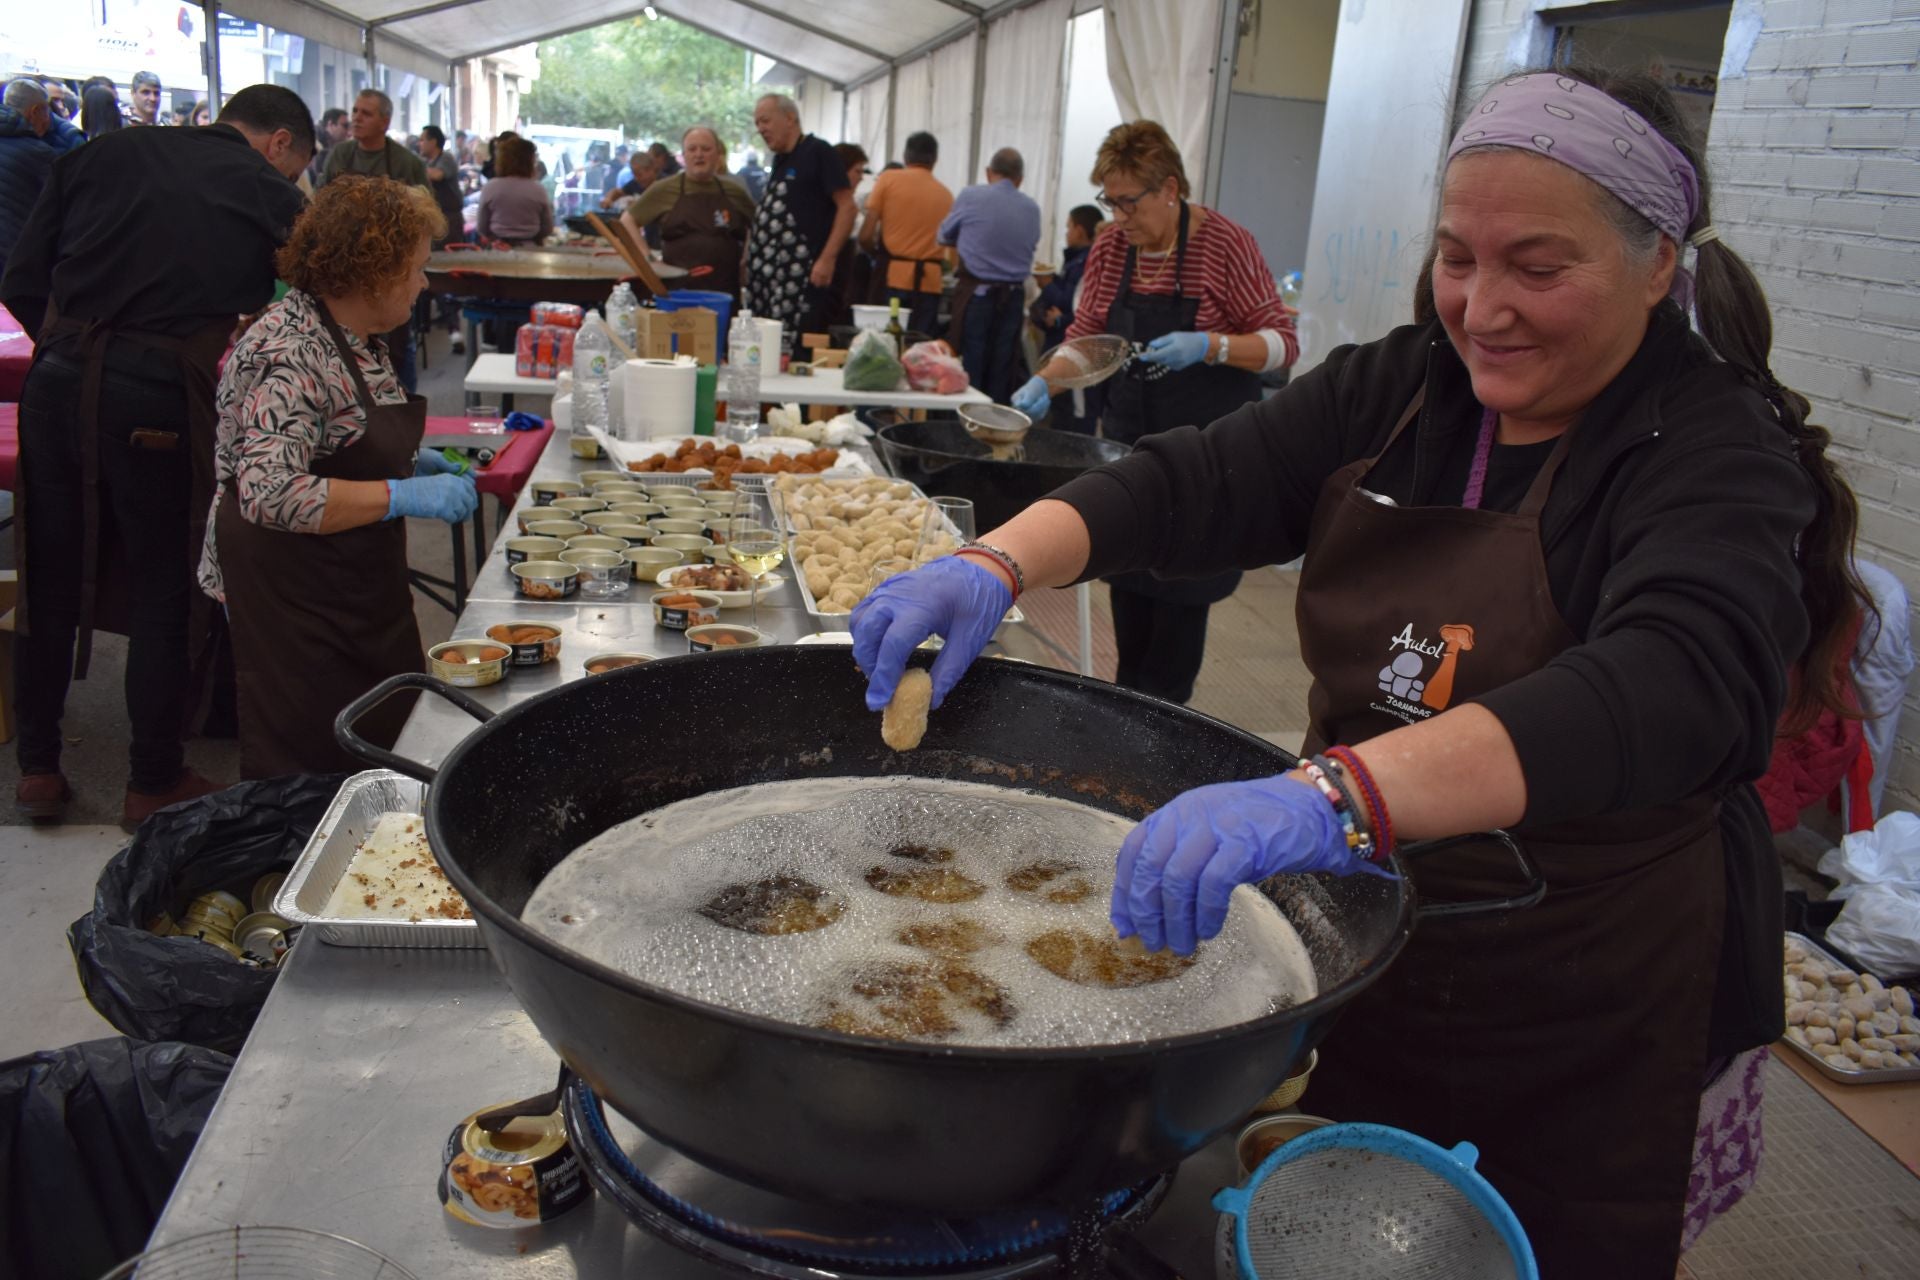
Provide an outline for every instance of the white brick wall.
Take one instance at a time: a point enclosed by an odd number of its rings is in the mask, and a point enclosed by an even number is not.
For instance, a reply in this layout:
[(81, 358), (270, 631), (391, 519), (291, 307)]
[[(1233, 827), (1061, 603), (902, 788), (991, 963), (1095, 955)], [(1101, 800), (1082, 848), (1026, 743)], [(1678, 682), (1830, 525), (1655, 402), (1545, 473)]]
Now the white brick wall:
[[(1814, 419), (1834, 434), (1834, 455), (1853, 482), (1862, 507), (1860, 554), (1900, 576), (1915, 604), (1914, 632), (1920, 636), (1920, 0), (1735, 0), (1735, 24), (1757, 12), (1761, 25), (1743, 65), (1724, 67), (1709, 142), (1715, 222), (1760, 276), (1775, 311), (1775, 373), (1815, 402)], [(1463, 100), (1512, 67), (1545, 61), (1553, 11), (1571, 0), (1474, 0), (1463, 67)], [(1920, 681), (1913, 682), (1886, 796), (1889, 807), (1920, 811)]]
[[(1744, 68), (1725, 67), (1708, 147), (1717, 223), (1760, 275), (1775, 310), (1775, 372), (1815, 402), (1815, 419), (1835, 434), (1834, 453), (1849, 476), (1862, 506), (1861, 554), (1895, 572), (1920, 604), (1920, 68), (1920, 0), (1762, 0), (1762, 31)], [(1920, 693), (1918, 686), (1907, 702), (1897, 757), (1889, 769), (1889, 806), (1920, 810)]]

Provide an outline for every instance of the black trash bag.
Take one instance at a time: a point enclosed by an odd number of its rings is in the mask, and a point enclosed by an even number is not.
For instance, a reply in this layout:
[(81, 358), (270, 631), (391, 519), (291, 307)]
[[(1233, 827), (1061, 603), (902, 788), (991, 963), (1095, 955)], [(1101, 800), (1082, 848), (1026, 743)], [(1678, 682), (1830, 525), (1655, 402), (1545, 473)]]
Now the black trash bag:
[(0, 1198), (0, 1275), (50, 1280), (93, 1280), (143, 1249), (232, 1069), (230, 1056), (198, 1046), (109, 1038), (0, 1062), (0, 1163), (8, 1193)]
[(276, 978), (276, 970), (254, 968), (194, 938), (153, 935), (146, 926), (163, 911), (177, 918), (192, 899), (213, 889), (236, 889), (243, 898), (252, 882), (270, 872), (290, 867), (347, 775), (300, 775), (250, 782), (159, 812), (143, 824), (131, 843), (106, 864), (97, 882), (93, 909), (70, 926), (68, 936), (88, 1002), (117, 1030), (143, 1040), (181, 1041), (236, 1053)]

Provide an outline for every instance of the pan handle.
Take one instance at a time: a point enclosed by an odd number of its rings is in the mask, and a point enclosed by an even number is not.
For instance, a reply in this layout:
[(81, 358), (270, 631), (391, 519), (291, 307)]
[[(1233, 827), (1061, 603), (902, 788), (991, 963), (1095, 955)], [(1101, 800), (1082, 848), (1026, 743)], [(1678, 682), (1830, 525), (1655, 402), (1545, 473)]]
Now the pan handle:
[(371, 764), (393, 770), (429, 784), (435, 780), (437, 770), (366, 741), (354, 731), (354, 724), (370, 710), (391, 695), (403, 689), (412, 688), (440, 696), (483, 723), (491, 719), (495, 713), (469, 695), (431, 676), (421, 673), (402, 673), (384, 680), (343, 708), (336, 718), (334, 728), (336, 742), (345, 751)]
[(1533, 860), (1510, 834), (1502, 829), (1417, 842), (1399, 847), (1398, 856), (1409, 861), (1419, 856), (1472, 842), (1492, 841), (1505, 847), (1513, 856), (1526, 883), (1525, 891), (1506, 898), (1424, 904), (1416, 905), (1416, 919), (1500, 914), (1524, 909), (1539, 903), (1546, 891), (1546, 884)]

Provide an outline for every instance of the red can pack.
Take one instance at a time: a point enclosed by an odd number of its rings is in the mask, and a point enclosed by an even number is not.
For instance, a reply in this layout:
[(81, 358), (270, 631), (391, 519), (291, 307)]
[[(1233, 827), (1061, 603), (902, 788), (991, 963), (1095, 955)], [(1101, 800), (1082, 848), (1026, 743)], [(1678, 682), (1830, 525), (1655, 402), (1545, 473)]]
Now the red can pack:
[(518, 377), (555, 378), (560, 370), (572, 367), (574, 329), (549, 325), (528, 324), (522, 326), (516, 335), (515, 354), (515, 372)]
[(584, 309), (576, 304), (553, 302), (538, 302), (530, 307), (530, 323), (576, 330), (584, 323)]

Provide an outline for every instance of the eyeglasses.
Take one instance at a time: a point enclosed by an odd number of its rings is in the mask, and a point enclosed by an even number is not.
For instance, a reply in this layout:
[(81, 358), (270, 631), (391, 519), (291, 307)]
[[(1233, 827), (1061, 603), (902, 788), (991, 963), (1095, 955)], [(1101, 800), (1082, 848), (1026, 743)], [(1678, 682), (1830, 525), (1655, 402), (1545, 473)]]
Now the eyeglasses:
[(1095, 197), (1095, 203), (1110, 213), (1125, 213), (1130, 216), (1134, 213), (1138, 204), (1152, 194), (1148, 189), (1132, 196), (1110, 197), (1103, 192)]

